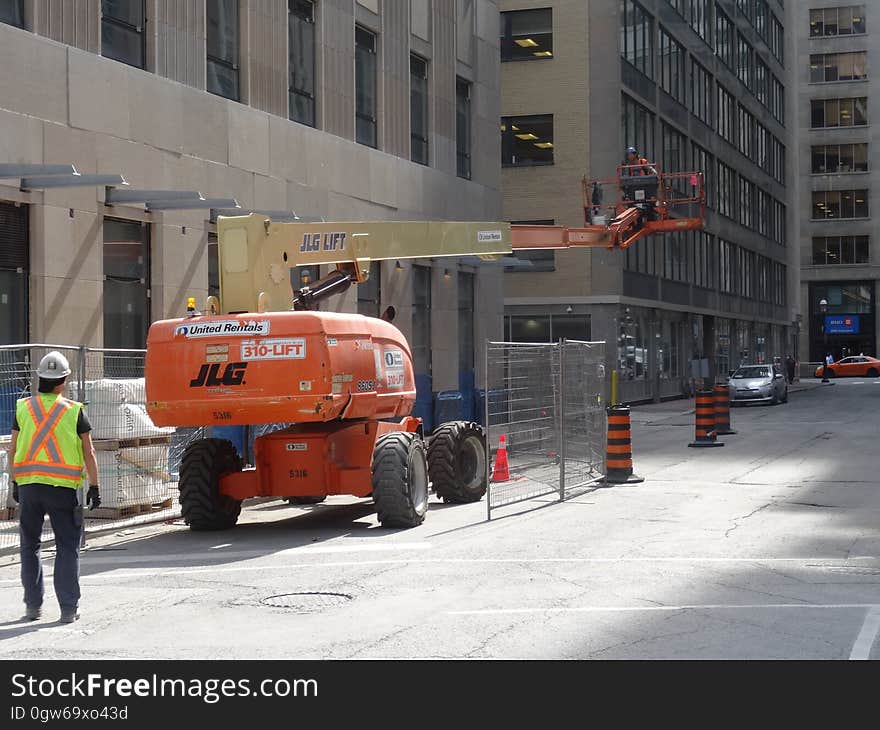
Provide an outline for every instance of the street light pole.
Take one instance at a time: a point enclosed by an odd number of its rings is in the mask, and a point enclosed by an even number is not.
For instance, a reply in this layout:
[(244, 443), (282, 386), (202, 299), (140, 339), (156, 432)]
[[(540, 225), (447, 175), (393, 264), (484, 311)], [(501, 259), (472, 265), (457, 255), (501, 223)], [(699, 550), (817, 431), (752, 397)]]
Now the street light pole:
[(827, 356), (828, 352), (827, 347), (827, 339), (826, 314), (828, 306), (828, 302), (824, 298), (819, 301), (819, 306), (821, 314), (821, 325), (823, 337), (823, 365), (821, 382), (826, 384), (830, 382), (827, 376)]

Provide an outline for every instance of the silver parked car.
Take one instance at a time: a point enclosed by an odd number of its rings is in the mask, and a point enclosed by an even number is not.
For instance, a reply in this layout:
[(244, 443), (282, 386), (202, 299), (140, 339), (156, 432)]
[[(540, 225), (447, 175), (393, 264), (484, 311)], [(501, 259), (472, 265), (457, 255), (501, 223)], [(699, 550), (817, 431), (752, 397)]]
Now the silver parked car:
[(742, 365), (732, 375), (729, 382), (731, 405), (746, 402), (765, 402), (774, 405), (788, 400), (788, 385), (784, 376), (780, 373), (775, 371), (773, 365)]

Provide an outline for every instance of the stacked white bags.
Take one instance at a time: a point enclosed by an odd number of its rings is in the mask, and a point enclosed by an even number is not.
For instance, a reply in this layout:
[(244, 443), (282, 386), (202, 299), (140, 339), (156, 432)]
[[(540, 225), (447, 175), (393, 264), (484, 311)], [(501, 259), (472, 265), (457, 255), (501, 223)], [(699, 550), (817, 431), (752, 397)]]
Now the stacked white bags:
[[(97, 451), (102, 507), (110, 509), (159, 503), (171, 496), (173, 484), (168, 471), (169, 445), (163, 444), (108, 449), (99, 447)], [(86, 381), (85, 397), (87, 414), (93, 430), (92, 436), (95, 441), (171, 436), (175, 428), (159, 428), (154, 425), (146, 412), (145, 378), (109, 379)]]
[(174, 432), (174, 428), (159, 428), (153, 424), (146, 411), (145, 378), (133, 378), (129, 379), (104, 379), (85, 382), (86, 410), (93, 429), (92, 439), (121, 439), (169, 435)]

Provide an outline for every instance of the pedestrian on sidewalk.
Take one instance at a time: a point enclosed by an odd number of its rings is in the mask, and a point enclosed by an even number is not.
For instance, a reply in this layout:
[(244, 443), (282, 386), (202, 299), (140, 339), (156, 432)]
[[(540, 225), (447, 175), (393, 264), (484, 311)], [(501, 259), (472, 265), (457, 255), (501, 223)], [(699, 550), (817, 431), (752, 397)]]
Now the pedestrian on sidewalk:
[(72, 623), (79, 618), (79, 560), (83, 526), (82, 473), (85, 466), (90, 484), (86, 500), (92, 509), (100, 505), (97, 461), (91, 438), (91, 428), (82, 404), (65, 398), (63, 392), (71, 370), (67, 358), (54, 350), (43, 357), (37, 370), (39, 380), (38, 393), (17, 401), (9, 451), (9, 462), (13, 464), (13, 498), (19, 505), (21, 577), (26, 608), (25, 619), (32, 621), (41, 618), (44, 590), (41, 557), (41, 537), (45, 515), (49, 516), (55, 539), (54, 588), (61, 610), (61, 623)]
[(789, 385), (794, 383), (795, 371), (795, 361), (790, 353), (788, 354), (785, 362), (787, 374), (788, 381)]

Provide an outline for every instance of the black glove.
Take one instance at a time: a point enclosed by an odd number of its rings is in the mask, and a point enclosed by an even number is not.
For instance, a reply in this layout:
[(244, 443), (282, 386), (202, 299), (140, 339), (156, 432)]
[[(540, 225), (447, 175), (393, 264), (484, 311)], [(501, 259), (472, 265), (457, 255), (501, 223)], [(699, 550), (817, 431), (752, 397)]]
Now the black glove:
[(86, 497), (86, 503), (90, 510), (98, 508), (100, 506), (101, 502), (99, 494), (99, 489), (97, 485), (90, 485)]
[(17, 503), (19, 503), (19, 488), (17, 483), (13, 481), (12, 484), (12, 494), (13, 500)]

